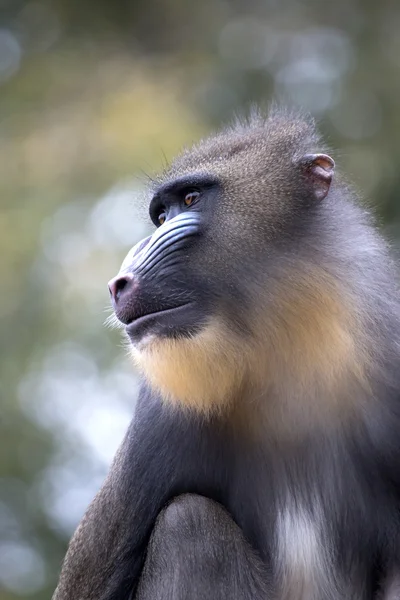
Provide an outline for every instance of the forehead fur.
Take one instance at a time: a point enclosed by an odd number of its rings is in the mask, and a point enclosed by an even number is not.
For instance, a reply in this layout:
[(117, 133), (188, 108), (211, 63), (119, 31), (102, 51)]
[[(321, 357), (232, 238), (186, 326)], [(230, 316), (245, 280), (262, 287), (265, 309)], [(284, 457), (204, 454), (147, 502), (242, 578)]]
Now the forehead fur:
[(267, 116), (258, 111), (253, 111), (247, 119), (237, 119), (232, 125), (225, 128), (217, 134), (204, 139), (182, 153), (163, 174), (160, 183), (164, 182), (189, 173), (215, 173), (222, 178), (236, 179), (238, 172), (241, 178), (245, 178), (246, 174), (260, 176), (274, 169), (275, 159), (279, 156), (279, 171), (293, 164), (293, 160), (307, 153), (319, 150), (320, 138), (312, 118), (303, 114), (280, 109), (273, 109)]

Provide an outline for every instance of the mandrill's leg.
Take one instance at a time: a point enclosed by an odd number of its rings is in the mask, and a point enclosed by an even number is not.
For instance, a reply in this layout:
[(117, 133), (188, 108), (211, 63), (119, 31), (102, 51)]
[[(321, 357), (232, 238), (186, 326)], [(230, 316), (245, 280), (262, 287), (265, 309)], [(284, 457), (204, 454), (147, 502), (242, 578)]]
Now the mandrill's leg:
[(268, 588), (263, 565), (244, 538), (242, 532), (222, 506), (211, 500), (200, 496), (188, 494), (178, 497), (162, 511), (158, 518), (150, 541), (146, 560), (136, 597), (137, 600), (264, 600), (268, 597)]

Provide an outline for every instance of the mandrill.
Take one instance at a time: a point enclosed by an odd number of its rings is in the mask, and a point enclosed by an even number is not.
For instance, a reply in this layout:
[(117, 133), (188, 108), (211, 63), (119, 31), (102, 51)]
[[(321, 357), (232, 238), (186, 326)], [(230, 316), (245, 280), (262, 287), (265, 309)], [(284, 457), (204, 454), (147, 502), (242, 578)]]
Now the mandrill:
[(87, 511), (70, 544), (53, 600), (398, 600), (400, 596), (400, 300), (396, 273), (386, 246), (368, 214), (336, 171), (310, 118), (276, 108), (267, 116), (257, 113), (186, 150), (152, 185), (149, 210), (156, 231), (133, 248), (109, 286), (116, 317), (130, 339), (132, 354), (143, 378), (135, 416), (104, 484)]

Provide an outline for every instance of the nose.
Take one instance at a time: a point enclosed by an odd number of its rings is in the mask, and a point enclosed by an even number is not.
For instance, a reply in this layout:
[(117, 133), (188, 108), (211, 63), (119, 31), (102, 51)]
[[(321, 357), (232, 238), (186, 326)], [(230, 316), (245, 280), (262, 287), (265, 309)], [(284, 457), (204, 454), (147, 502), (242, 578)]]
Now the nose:
[(126, 273), (122, 275), (118, 275), (109, 281), (108, 286), (113, 305), (116, 307), (119, 301), (125, 292), (132, 288), (134, 276), (130, 273)]

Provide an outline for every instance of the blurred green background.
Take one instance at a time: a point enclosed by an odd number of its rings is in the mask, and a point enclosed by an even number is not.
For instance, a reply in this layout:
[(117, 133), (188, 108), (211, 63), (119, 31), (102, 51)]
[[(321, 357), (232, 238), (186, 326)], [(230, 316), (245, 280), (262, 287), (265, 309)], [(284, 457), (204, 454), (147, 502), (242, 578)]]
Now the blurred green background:
[(51, 597), (69, 537), (102, 480), (134, 409), (137, 381), (118, 334), (104, 328), (109, 302), (106, 282), (115, 274), (126, 251), (150, 226), (142, 201), (146, 175), (156, 172), (174, 153), (254, 101), (267, 105), (273, 96), (304, 107), (317, 117), (339, 164), (375, 209), (395, 246), (400, 235), (400, 108), (400, 3), (396, 0), (337, 0), (333, 2), (290, 0), (53, 0), (43, 1), (0, 0), (0, 317), (1, 337), (0, 386), (0, 600), (13, 600), (24, 597), (40, 600)]

